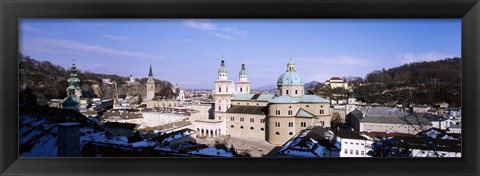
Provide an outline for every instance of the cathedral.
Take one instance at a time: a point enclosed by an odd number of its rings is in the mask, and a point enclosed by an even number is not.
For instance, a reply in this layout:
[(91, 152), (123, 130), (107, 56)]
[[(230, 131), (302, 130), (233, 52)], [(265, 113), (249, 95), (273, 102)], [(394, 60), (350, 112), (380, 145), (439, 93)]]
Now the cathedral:
[(196, 124), (197, 129), (201, 134), (209, 136), (225, 135), (238, 138), (251, 138), (268, 141), (270, 143), (277, 145), (282, 145), (299, 132), (307, 127), (316, 126), (330, 127), (331, 118), (329, 101), (321, 97), (314, 95), (305, 95), (303, 78), (297, 71), (294, 63), (291, 58), (287, 65), (286, 71), (279, 76), (277, 80), (277, 94), (254, 94), (250, 93), (250, 84), (245, 66), (245, 64), (242, 64), (236, 86), (228, 78), (228, 74), (223, 57), (218, 72), (218, 79), (214, 81), (215, 85), (213, 96), (215, 100), (214, 107), (215, 118), (208, 123), (202, 123)]

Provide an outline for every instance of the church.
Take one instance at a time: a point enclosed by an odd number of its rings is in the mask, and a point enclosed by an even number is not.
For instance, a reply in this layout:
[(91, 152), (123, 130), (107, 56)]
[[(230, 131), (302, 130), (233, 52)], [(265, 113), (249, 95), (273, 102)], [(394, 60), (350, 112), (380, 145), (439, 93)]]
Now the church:
[[(149, 73), (148, 78), (146, 84), (146, 88), (147, 92), (146, 99), (147, 108), (169, 108), (178, 107), (180, 102), (179, 98), (173, 99), (164, 99), (155, 95), (155, 81), (153, 77), (153, 75), (152, 66), (150, 65)], [(180, 89), (177, 84), (177, 87), (180, 91)]]
[(294, 63), (292, 59), (287, 63), (286, 71), (279, 76), (277, 80), (277, 94), (254, 94), (250, 93), (250, 84), (245, 66), (245, 63), (241, 65), (236, 86), (228, 78), (228, 74), (223, 57), (218, 71), (218, 78), (215, 82), (215, 89), (212, 96), (215, 98), (214, 109), (215, 119), (211, 120), (210, 124), (200, 124), (196, 125), (199, 132), (211, 132), (215, 129), (215, 135), (225, 135), (238, 138), (252, 138), (266, 141), (276, 145), (282, 145), (300, 131), (312, 126), (317, 126), (330, 127), (331, 118), (329, 101), (321, 97), (314, 95), (305, 95), (303, 78), (297, 71)]

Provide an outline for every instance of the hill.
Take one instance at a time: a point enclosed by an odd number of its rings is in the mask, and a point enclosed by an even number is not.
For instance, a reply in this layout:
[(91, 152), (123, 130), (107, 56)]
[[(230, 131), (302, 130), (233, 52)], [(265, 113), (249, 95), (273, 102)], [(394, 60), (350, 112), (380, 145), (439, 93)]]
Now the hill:
[[(19, 78), (21, 83), (24, 82), (27, 88), (32, 91), (37, 98), (38, 105), (45, 105), (49, 99), (62, 99), (66, 97), (67, 80), (70, 73), (69, 68), (64, 68), (46, 61), (38, 61), (21, 53), (19, 55), (19, 63), (21, 68), (19, 71)], [(112, 98), (116, 97), (116, 93), (115, 84), (103, 84), (101, 79), (111, 79), (111, 81), (117, 83), (118, 93), (119, 97), (123, 98), (129, 95), (135, 95), (142, 94), (142, 98), (146, 96), (146, 87), (145, 85), (147, 78), (136, 79), (136, 81), (141, 83), (131, 85), (126, 82), (129, 78), (113, 74), (107, 74), (95, 73), (87, 71), (83, 71), (79, 68), (78, 74), (81, 81), (80, 85), (82, 92), (82, 97), (91, 98), (99, 97)], [(161, 96), (169, 98), (173, 97), (172, 85), (169, 81), (155, 79), (155, 92)]]

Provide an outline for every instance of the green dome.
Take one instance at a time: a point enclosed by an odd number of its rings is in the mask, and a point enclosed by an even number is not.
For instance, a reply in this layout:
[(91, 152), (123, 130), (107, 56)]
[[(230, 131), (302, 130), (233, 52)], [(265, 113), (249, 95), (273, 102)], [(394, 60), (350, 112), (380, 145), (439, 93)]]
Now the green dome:
[(71, 84), (74, 83), (78, 83), (81, 81), (76, 77), (71, 77), (66, 81)]
[(277, 81), (277, 85), (303, 85), (304, 83), (302, 76), (298, 73), (293, 71), (287, 71), (278, 77)]
[(69, 85), (67, 88), (67, 90), (75, 90), (77, 88), (73, 85)]
[(239, 75), (247, 75), (246, 69), (245, 68), (245, 64), (242, 64), (241, 71), (240, 69)]
[(75, 98), (71, 96), (69, 96), (65, 98), (62, 102), (62, 106), (65, 107), (70, 107), (79, 105), (80, 103), (79, 99)]
[(223, 58), (221, 61), (221, 65), (218, 70), (218, 73), (227, 73), (227, 72)]

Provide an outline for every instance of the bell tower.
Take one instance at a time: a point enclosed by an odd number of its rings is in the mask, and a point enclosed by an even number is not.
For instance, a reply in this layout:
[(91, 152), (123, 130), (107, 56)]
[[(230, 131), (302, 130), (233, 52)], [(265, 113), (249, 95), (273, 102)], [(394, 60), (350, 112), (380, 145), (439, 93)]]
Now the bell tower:
[(248, 81), (247, 74), (245, 67), (245, 63), (242, 63), (242, 65), (241, 69), (239, 73), (239, 81), (237, 81), (237, 93), (242, 94), (249, 94), (250, 92), (250, 82)]
[(152, 67), (150, 64), (149, 76), (146, 84), (147, 88), (147, 94), (146, 99), (148, 100), (152, 100), (154, 98), (155, 94), (155, 82), (153, 78)]

